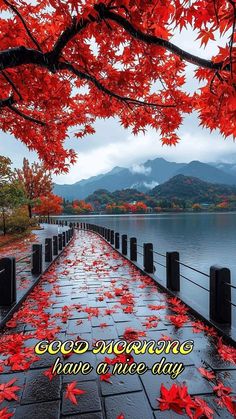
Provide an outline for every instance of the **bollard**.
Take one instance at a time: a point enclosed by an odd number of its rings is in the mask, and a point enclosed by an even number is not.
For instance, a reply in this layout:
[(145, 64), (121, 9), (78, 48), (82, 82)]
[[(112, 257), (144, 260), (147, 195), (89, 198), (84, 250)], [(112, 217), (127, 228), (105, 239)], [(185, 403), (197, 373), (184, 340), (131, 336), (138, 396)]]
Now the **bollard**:
[(130, 238), (130, 260), (133, 261), (137, 261), (137, 239), (135, 237), (131, 237), (133, 238)]
[(5, 257), (1, 259), (0, 260), (0, 306), (9, 306), (16, 302), (16, 271), (15, 264), (16, 266), (15, 258), (13, 257)]
[(41, 274), (42, 272), (42, 244), (33, 244), (32, 249), (32, 270), (31, 268), (32, 275), (36, 275), (37, 276)]
[(45, 262), (51, 262), (52, 260), (52, 239), (50, 238), (46, 238), (45, 241)]
[(62, 234), (58, 234), (58, 250), (61, 251), (63, 247), (63, 235)]
[(58, 236), (53, 236), (53, 255), (56, 256), (58, 255)]
[(109, 229), (107, 229), (107, 241), (110, 242), (111, 238), (111, 230)]
[(62, 242), (64, 248), (66, 245), (66, 234), (64, 231), (62, 234)]
[(179, 292), (180, 290), (180, 276), (179, 253), (177, 252), (166, 252), (166, 284), (168, 289)]
[(115, 249), (119, 249), (120, 245), (120, 236), (118, 232), (116, 232), (115, 235)]
[(230, 269), (226, 268), (215, 265), (210, 267), (210, 284), (209, 305), (210, 319), (218, 323), (223, 324), (231, 324), (231, 287), (229, 286), (231, 283), (231, 278)]
[(154, 272), (153, 255), (153, 244), (151, 243), (144, 243), (143, 246), (143, 261), (144, 271), (148, 273), (152, 273)]
[(69, 241), (69, 232), (67, 229), (66, 234), (66, 245)]
[(124, 234), (122, 236), (122, 253), (123, 255), (127, 255), (127, 236), (128, 235)]
[(110, 241), (111, 245), (114, 245), (114, 230), (111, 230), (110, 237)]

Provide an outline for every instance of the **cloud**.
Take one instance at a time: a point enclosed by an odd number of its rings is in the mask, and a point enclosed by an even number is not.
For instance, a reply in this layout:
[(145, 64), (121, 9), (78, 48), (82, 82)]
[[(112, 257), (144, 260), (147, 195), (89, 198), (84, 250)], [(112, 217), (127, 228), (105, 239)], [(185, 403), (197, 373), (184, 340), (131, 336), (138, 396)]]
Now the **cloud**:
[(142, 164), (135, 164), (130, 168), (130, 172), (134, 174), (136, 174), (134, 173), (148, 175), (150, 174), (152, 169), (150, 167), (146, 167)]
[(159, 185), (159, 183), (155, 181), (150, 181), (152, 182), (143, 182), (143, 184), (146, 188), (151, 189), (155, 188), (154, 187)]

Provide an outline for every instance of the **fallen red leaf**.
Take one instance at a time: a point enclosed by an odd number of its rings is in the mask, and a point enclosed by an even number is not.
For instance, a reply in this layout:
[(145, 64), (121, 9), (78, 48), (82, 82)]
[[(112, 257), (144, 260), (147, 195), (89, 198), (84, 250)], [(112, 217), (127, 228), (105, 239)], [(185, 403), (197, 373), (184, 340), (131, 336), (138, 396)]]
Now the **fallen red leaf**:
[(80, 389), (76, 388), (77, 381), (73, 381), (73, 382), (67, 385), (65, 397), (69, 399), (73, 404), (77, 405), (78, 403), (76, 397), (77, 395), (81, 395), (85, 393), (85, 391)]

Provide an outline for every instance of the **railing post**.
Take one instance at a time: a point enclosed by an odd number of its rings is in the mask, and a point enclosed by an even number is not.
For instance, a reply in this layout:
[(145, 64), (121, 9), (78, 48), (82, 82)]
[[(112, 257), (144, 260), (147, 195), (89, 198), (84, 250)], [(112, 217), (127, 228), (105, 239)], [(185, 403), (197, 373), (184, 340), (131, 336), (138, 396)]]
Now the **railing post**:
[(63, 239), (62, 236), (63, 238), (62, 234), (58, 234), (58, 250), (61, 251), (63, 247)]
[(67, 230), (66, 233), (66, 245), (69, 241), (69, 230)]
[(130, 238), (130, 260), (133, 261), (137, 261), (137, 239), (135, 237), (131, 237), (133, 238)]
[(111, 238), (111, 230), (109, 229), (107, 229), (107, 241), (110, 242)]
[(180, 290), (180, 270), (179, 257), (179, 253), (177, 252), (166, 252), (166, 284), (168, 289), (179, 292)]
[(67, 246), (66, 245), (66, 234), (64, 231), (62, 234), (62, 239), (63, 247)]
[(13, 304), (16, 300), (16, 270), (15, 266), (16, 262), (14, 257), (5, 257), (1, 259), (0, 260), (0, 306), (9, 306)]
[(154, 272), (153, 257), (153, 244), (151, 243), (144, 243), (143, 246), (143, 261), (144, 271), (148, 273), (152, 273)]
[(127, 236), (128, 235), (124, 234), (122, 236), (122, 253), (123, 255), (127, 255)]
[(110, 239), (111, 246), (112, 245), (114, 245), (114, 230), (111, 230)]
[(120, 236), (118, 232), (116, 232), (115, 235), (115, 249), (119, 249), (120, 245)]
[(45, 241), (45, 262), (51, 262), (52, 260), (52, 239), (50, 238), (46, 238)]
[(53, 236), (53, 254), (54, 256), (58, 255), (58, 236)]
[(215, 265), (210, 267), (210, 288), (209, 303), (210, 319), (218, 323), (223, 324), (231, 324), (231, 287), (229, 286), (231, 282), (231, 278), (230, 269), (226, 268)]
[(32, 267), (31, 271), (33, 275), (40, 275), (42, 272), (42, 244), (33, 244), (32, 249)]

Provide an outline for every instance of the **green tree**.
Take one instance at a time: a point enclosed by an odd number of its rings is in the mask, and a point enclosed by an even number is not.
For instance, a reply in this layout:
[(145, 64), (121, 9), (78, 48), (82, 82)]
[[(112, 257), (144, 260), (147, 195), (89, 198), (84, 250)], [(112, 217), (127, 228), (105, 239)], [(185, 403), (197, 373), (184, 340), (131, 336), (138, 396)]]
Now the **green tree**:
[(1, 213), (2, 223), (3, 234), (5, 235), (7, 232), (7, 227), (6, 223), (7, 221), (7, 217), (11, 215), (13, 209), (17, 208), (21, 206), (25, 203), (25, 196), (24, 191), (19, 183), (15, 181), (12, 181), (14, 182), (2, 184), (0, 188), (0, 209)]

